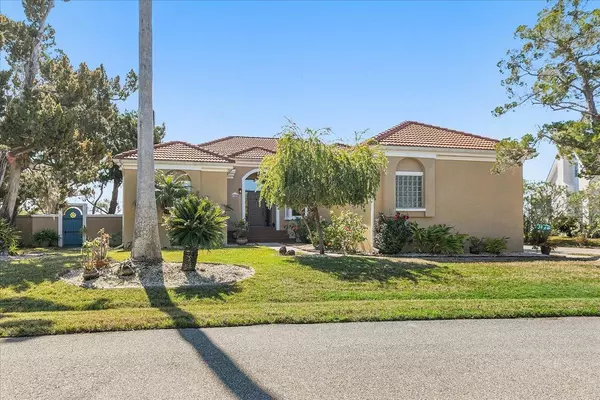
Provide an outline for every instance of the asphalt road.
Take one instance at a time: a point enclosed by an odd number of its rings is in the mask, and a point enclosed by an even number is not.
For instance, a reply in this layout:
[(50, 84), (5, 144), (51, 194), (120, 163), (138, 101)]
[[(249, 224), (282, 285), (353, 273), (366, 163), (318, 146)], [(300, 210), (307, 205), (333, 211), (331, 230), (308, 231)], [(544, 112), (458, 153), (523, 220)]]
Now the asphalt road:
[(600, 399), (600, 318), (566, 318), (562, 319), (540, 319), (362, 323), (310, 325), (278, 325), (229, 328), (139, 331), (5, 339), (0, 342), (1, 399), (223, 399), (227, 398), (338, 399)]

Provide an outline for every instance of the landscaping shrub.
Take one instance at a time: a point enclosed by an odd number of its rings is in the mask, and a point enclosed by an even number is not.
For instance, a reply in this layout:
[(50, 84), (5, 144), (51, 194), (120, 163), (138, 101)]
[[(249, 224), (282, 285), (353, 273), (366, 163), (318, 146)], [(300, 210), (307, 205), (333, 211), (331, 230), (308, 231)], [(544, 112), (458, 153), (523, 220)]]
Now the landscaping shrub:
[(311, 232), (316, 232), (316, 225), (313, 219), (302, 216), (296, 220), (298, 224), (298, 229), (296, 232), (297, 237), (299, 237), (300, 241), (304, 243), (311, 243)]
[(472, 236), (469, 239), (470, 244), (469, 251), (472, 254), (478, 254), (484, 251), (484, 240), (485, 239)]
[(15, 255), (18, 249), (18, 244), (20, 236), (19, 231), (2, 218), (0, 218), (0, 253), (7, 253), (10, 255)]
[(59, 236), (57, 231), (50, 229), (43, 229), (34, 233), (32, 237), (33, 244), (37, 246), (44, 247), (54, 247), (58, 246)]
[[(328, 248), (328, 244), (331, 240), (331, 238), (327, 236), (327, 229), (331, 222), (324, 219), (321, 219), (321, 226), (323, 230), (324, 240), (325, 247)], [(318, 233), (316, 228), (316, 224), (314, 222), (309, 226), (311, 226), (312, 244), (315, 248), (319, 248), (319, 240)], [(308, 238), (308, 240), (311, 240), (311, 238)]]
[(316, 225), (313, 219), (304, 216), (300, 217), (296, 217), (295, 219), (287, 221), (284, 227), (288, 232), (294, 234), (297, 241), (303, 243), (311, 243), (311, 233), (316, 236)]
[(574, 237), (580, 232), (582, 227), (581, 218), (571, 215), (562, 215), (555, 218), (552, 223), (552, 228), (554, 232), (557, 236), (562, 235), (569, 237)]
[(116, 247), (121, 245), (122, 243), (122, 233), (120, 232), (115, 232), (117, 233), (110, 234), (110, 236), (109, 243), (110, 247)]
[(87, 240), (82, 247), (82, 265), (84, 269), (84, 279), (86, 274), (91, 274), (97, 277), (97, 273), (96, 269), (108, 265), (108, 255), (110, 235), (104, 232), (104, 229), (101, 229), (93, 240)]
[(485, 252), (498, 255), (507, 250), (507, 245), (508, 237), (502, 237), (500, 238), (485, 238), (483, 241), (483, 247)]
[(548, 240), (550, 236), (551, 232), (551, 227), (547, 224), (538, 224), (535, 228), (531, 233), (529, 242), (534, 248), (540, 246), (548, 244)]
[(467, 235), (462, 234), (455, 232), (453, 226), (443, 225), (434, 225), (427, 227), (419, 227), (417, 223), (412, 223), (411, 226), (416, 251), (420, 253), (445, 254), (460, 254), (464, 252), (464, 245)]
[(324, 235), (326, 247), (333, 250), (339, 250), (345, 253), (355, 253), (358, 249), (359, 244), (367, 238), (363, 235), (368, 227), (362, 222), (362, 217), (357, 214), (350, 211), (342, 211), (339, 215), (331, 214), (331, 222), (324, 230)]
[(206, 198), (202, 198), (195, 195), (189, 195), (175, 202), (169, 214), (163, 219), (171, 244), (184, 247), (182, 270), (195, 270), (198, 254), (198, 249), (211, 249), (223, 246), (226, 236), (225, 232), (227, 217), (219, 205)]
[(375, 228), (374, 246), (383, 254), (396, 254), (401, 252), (404, 247), (410, 240), (412, 236), (412, 231), (408, 221), (409, 217), (398, 212), (393, 216), (391, 217), (380, 214), (376, 221)]

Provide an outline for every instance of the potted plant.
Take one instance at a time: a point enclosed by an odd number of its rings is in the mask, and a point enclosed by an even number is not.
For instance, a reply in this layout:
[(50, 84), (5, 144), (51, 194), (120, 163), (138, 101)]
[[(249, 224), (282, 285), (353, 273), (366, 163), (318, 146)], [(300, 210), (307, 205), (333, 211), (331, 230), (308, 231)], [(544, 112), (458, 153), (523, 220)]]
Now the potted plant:
[(481, 251), (484, 246), (484, 239), (472, 236), (469, 239), (470, 243), (469, 252), (472, 254), (480, 254)]
[(82, 257), (83, 275), (83, 279), (87, 281), (88, 280), (95, 279), (99, 277), (99, 272), (96, 266), (96, 261), (94, 253), (95, 239), (92, 241), (87, 241), (83, 244), (82, 249)]
[(184, 249), (182, 271), (194, 271), (197, 263), (198, 249), (209, 249), (221, 247), (226, 239), (226, 222), (228, 218), (218, 204), (207, 199), (191, 194), (175, 202), (168, 215), (164, 216), (164, 223), (170, 242), (176, 246), (182, 246)]
[(539, 247), (542, 254), (546, 255), (550, 255), (551, 251), (555, 246), (548, 243), (548, 239), (550, 235), (551, 231), (550, 225), (544, 224), (538, 224), (531, 234), (530, 239), (531, 245), (535, 248)]
[(241, 220), (235, 224), (235, 230), (233, 234), (234, 238), (236, 239), (236, 243), (239, 245), (245, 245), (248, 241), (247, 237), (249, 229), (248, 223), (244, 220)]

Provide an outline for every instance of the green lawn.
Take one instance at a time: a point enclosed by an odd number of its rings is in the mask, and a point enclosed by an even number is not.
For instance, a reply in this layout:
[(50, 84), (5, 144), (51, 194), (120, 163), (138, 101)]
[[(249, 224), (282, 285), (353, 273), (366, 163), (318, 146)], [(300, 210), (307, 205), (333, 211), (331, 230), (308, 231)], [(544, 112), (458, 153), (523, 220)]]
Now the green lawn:
[(580, 243), (577, 238), (573, 238), (558, 236), (553, 236), (548, 239), (549, 243), (555, 246), (562, 247), (579, 247), (596, 248), (600, 248), (600, 238), (595, 238), (587, 239), (584, 243)]
[[(57, 274), (67, 268), (77, 266), (78, 253), (65, 251), (38, 259), (30, 259), (17, 262), (0, 262), (0, 336), (26, 335), (193, 326), (225, 326), (264, 323), (292, 323), (418, 319), (521, 317), (548, 316), (600, 315), (600, 263), (590, 261), (462, 262), (449, 263), (418, 260), (395, 261), (363, 257), (320, 257), (316, 256), (282, 257), (272, 250), (265, 248), (242, 247), (218, 250), (200, 254), (200, 260), (252, 266), (257, 273), (252, 278), (232, 286), (207, 289), (119, 289), (107, 290), (78, 288), (57, 280)], [(182, 251), (167, 250), (162, 253), (167, 261), (182, 261)], [(111, 257), (121, 260), (128, 257), (128, 252), (112, 252)]]

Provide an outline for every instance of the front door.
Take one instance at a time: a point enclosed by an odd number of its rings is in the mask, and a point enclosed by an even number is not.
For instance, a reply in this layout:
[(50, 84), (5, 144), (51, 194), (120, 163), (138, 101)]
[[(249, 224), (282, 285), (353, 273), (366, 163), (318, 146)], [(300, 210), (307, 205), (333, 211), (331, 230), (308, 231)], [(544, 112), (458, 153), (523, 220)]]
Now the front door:
[(247, 221), (250, 226), (267, 226), (267, 208), (264, 202), (259, 202), (260, 192), (250, 191), (246, 192), (247, 206)]
[(83, 242), (82, 234), (83, 220), (83, 216), (81, 210), (75, 207), (71, 207), (64, 211), (63, 220), (63, 246), (81, 246)]

